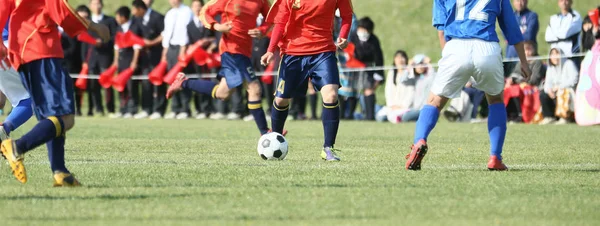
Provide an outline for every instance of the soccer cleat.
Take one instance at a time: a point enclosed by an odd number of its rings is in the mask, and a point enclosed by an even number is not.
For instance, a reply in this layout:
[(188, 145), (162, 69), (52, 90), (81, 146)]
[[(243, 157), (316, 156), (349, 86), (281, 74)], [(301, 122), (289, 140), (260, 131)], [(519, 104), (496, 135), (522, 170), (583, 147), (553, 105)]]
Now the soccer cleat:
[(3, 126), (1, 124), (0, 126), (0, 142), (1, 142), (10, 138), (8, 134), (6, 132)]
[(172, 83), (168, 89), (166, 94), (166, 98), (169, 99), (176, 93), (182, 90), (182, 84), (185, 80), (189, 79), (183, 73), (179, 73), (177, 76), (177, 77), (173, 83)]
[(335, 152), (340, 150), (337, 150), (332, 147), (324, 147), (321, 153), (321, 158), (326, 161), (340, 161), (340, 159)]
[(405, 168), (408, 170), (420, 170), (421, 168), (421, 162), (427, 152), (428, 148), (428, 147), (425, 140), (422, 139), (412, 146), (410, 154), (406, 156), (407, 160)]
[(508, 167), (496, 156), (490, 156), (490, 158), (487, 165), (489, 170), (494, 171), (503, 171), (508, 170)]
[(2, 142), (0, 150), (3, 156), (9, 163), (13, 174), (16, 178), (16, 179), (22, 183), (26, 183), (27, 179), (26, 170), (23, 163), (23, 156), (19, 154), (16, 149), (16, 145), (12, 139), (7, 139)]
[(53, 176), (54, 180), (53, 188), (54, 187), (77, 187), (82, 185), (79, 182), (72, 174), (59, 171), (55, 171)]

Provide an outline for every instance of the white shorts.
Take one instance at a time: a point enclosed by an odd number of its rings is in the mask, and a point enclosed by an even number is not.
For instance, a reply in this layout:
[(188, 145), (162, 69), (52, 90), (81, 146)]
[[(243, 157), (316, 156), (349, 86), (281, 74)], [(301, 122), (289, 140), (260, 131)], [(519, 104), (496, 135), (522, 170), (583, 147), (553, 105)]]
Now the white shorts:
[(29, 98), (30, 96), (27, 90), (25, 89), (21, 80), (21, 77), (18, 72), (13, 69), (10, 65), (5, 64), (5, 62), (1, 61), (2, 66), (8, 70), (0, 69), (0, 90), (7, 98), (13, 107), (17, 106), (20, 101)]
[(475, 82), (472, 86), (490, 95), (498, 95), (503, 91), (504, 83), (502, 56), (500, 44), (496, 42), (491, 42), (475, 39), (453, 39), (446, 43), (442, 53), (442, 58), (439, 62), (439, 67), (438, 72), (433, 82), (431, 92), (439, 96), (450, 98), (458, 98), (462, 89), (472, 76)]

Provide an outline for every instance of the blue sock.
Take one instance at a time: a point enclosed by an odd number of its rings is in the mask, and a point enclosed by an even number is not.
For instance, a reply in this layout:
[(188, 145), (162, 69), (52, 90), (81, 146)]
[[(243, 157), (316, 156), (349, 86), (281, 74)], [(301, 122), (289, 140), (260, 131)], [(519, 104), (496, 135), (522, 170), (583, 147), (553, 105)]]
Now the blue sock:
[(275, 132), (282, 134), (285, 123), (286, 120), (288, 115), (289, 109), (289, 105), (284, 107), (280, 106), (278, 106), (274, 101), (272, 112), (271, 110), (272, 131)]
[(37, 147), (54, 139), (63, 135), (63, 124), (62, 119), (52, 116), (45, 119), (40, 120), (34, 127), (34, 128), (19, 139), (15, 141), (16, 146), (19, 153), (25, 153)]
[(323, 147), (332, 147), (335, 143), (338, 130), (340, 121), (340, 113), (339, 102), (336, 101), (335, 103), (323, 103), (322, 116), (322, 120), (324, 132), (324, 143)]
[(421, 110), (416, 124), (416, 128), (415, 132), (414, 143), (415, 144), (422, 139), (426, 141), (428, 136), (435, 126), (438, 120), (439, 116), (439, 110), (435, 107), (431, 105), (425, 105)]
[(62, 135), (60, 136), (55, 138), (51, 140), (46, 143), (48, 151), (48, 156), (50, 163), (50, 165), (52, 172), (59, 171), (66, 173), (69, 173), (65, 165), (64, 157), (65, 151), (65, 137), (66, 136)]
[(488, 131), (490, 139), (490, 148), (491, 146), (490, 154), (493, 156), (497, 156), (501, 161), (501, 155), (507, 129), (507, 124), (506, 126), (507, 119), (507, 115), (505, 105), (502, 103), (495, 104), (489, 105), (488, 127)]
[(261, 102), (260, 100), (258, 101), (248, 101), (248, 108), (254, 119), (261, 134), (265, 134), (267, 133), (269, 129), (267, 123), (265, 113), (261, 106)]
[(33, 112), (32, 106), (30, 97), (26, 99), (22, 100), (13, 108), (11, 112), (7, 117), (3, 125), (4, 129), (8, 135), (14, 130), (19, 127), (23, 124), (32, 116)]
[(211, 95), (214, 99), (215, 98), (215, 94), (218, 87), (217, 83), (211, 81), (203, 80), (187, 80), (182, 83), (182, 87), (188, 89), (189, 89), (195, 92), (200, 93)]

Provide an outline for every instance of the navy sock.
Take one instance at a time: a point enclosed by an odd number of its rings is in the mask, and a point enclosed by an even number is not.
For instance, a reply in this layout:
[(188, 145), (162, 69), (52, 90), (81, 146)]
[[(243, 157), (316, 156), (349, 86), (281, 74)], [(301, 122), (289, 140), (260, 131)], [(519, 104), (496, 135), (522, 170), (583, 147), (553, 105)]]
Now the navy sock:
[(289, 105), (284, 107), (280, 106), (278, 106), (274, 101), (273, 106), (273, 108), (271, 114), (272, 131), (275, 132), (282, 134), (285, 123), (286, 120), (288, 115), (289, 109)]
[(195, 92), (200, 93), (211, 95), (214, 99), (215, 98), (215, 94), (218, 87), (217, 83), (211, 81), (203, 80), (187, 80), (182, 83), (182, 87), (188, 89), (189, 89)]
[(261, 102), (260, 100), (258, 101), (248, 101), (248, 108), (254, 119), (261, 134), (265, 134), (267, 133), (269, 129), (267, 123), (265, 113), (261, 106)]
[(16, 146), (19, 153), (25, 153), (37, 147), (54, 139), (55, 138), (63, 135), (63, 124), (62, 119), (52, 116), (45, 119), (40, 120), (29, 132), (24, 135), (19, 139), (15, 141)]
[(50, 163), (50, 165), (52, 172), (59, 171), (66, 173), (69, 173), (65, 165), (64, 157), (65, 151), (65, 137), (66, 136), (62, 135), (58, 137), (57, 137), (46, 143), (48, 151), (48, 156)]
[(339, 104), (337, 101), (334, 103), (323, 103), (322, 116), (322, 120), (324, 132), (324, 143), (323, 147), (332, 147), (335, 143), (336, 138), (339, 126), (340, 118), (340, 111)]
[(507, 117), (505, 105), (502, 103), (495, 104), (489, 105), (488, 130), (490, 141), (490, 145), (491, 149), (490, 151), (490, 155), (498, 157), (501, 161), (501, 156), (507, 128), (506, 121), (507, 123)]
[(439, 112), (437, 108), (431, 105), (425, 105), (420, 112), (418, 120), (417, 120), (414, 140), (414, 144), (415, 144), (422, 139), (426, 141), (428, 136), (435, 126), (438, 120), (439, 116)]
[(26, 122), (32, 116), (33, 112), (32, 106), (30, 97), (26, 99), (22, 100), (13, 108), (11, 112), (7, 117), (3, 125), (5, 132), (9, 135), (14, 130), (19, 127)]

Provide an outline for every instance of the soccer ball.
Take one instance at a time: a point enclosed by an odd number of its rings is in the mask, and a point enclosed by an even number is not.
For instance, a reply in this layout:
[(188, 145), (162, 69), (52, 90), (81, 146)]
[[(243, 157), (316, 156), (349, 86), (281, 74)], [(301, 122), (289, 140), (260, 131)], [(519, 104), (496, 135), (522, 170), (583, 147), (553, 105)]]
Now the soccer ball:
[(284, 160), (288, 152), (288, 143), (284, 136), (280, 134), (275, 132), (271, 132), (263, 135), (258, 142), (257, 150), (260, 157), (264, 160)]

